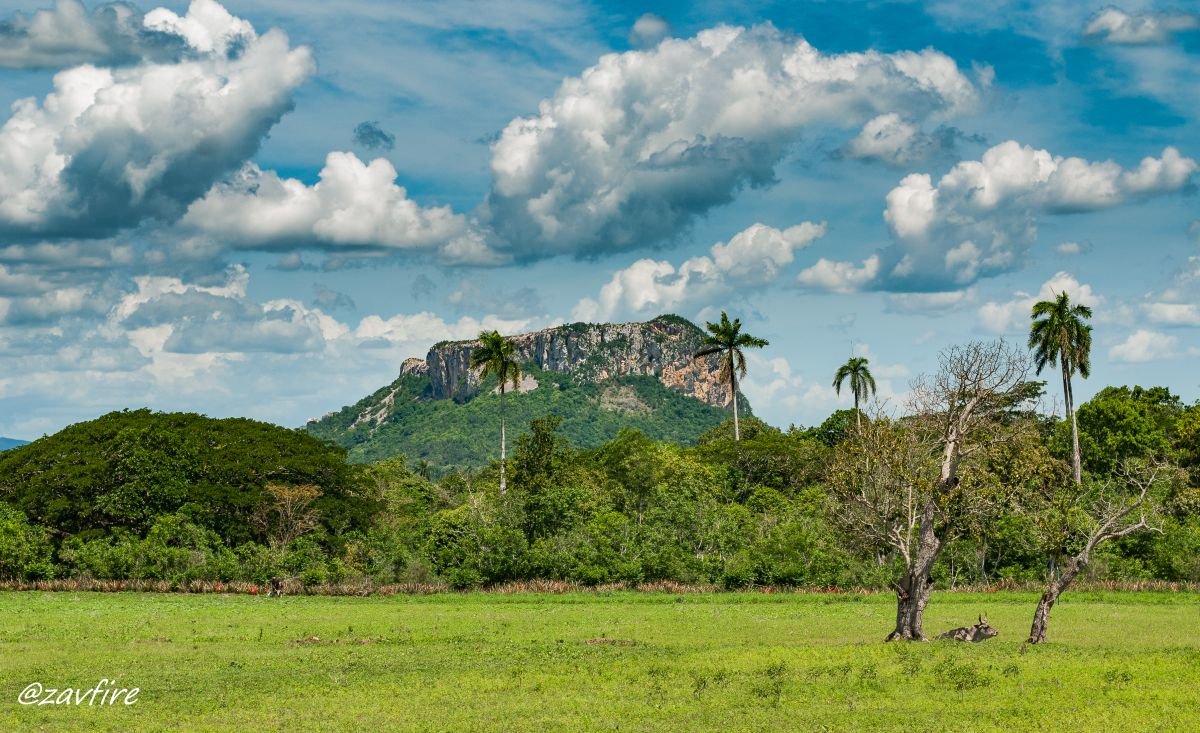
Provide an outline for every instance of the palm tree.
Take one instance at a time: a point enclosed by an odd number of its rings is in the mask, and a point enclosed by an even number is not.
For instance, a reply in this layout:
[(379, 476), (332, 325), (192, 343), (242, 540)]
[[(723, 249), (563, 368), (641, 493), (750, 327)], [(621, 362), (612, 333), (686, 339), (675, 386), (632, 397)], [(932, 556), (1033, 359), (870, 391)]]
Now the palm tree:
[(514, 343), (494, 330), (481, 332), (479, 338), (480, 346), (471, 352), (471, 368), (478, 369), (481, 381), (494, 373), (499, 379), (500, 409), (500, 492), (503, 496), (506, 491), (505, 464), (506, 452), (505, 427), (505, 395), (507, 386), (511, 383), (514, 388), (518, 388), (521, 380), (521, 368), (517, 360)]
[(1081, 481), (1081, 456), (1071, 377), (1076, 372), (1085, 379), (1089, 376), (1092, 327), (1083, 322), (1093, 316), (1092, 309), (1083, 305), (1072, 305), (1068, 293), (1063, 291), (1052, 301), (1039, 301), (1032, 307), (1032, 321), (1028, 346), (1034, 353), (1036, 370), (1038, 374), (1049, 364), (1058, 361), (1061, 366), (1066, 412), (1071, 425), (1073, 455), (1072, 459), (1073, 477), (1078, 485)]
[(761, 348), (769, 345), (768, 341), (741, 332), (741, 323), (739, 318), (730, 322), (726, 312), (722, 311), (720, 323), (705, 323), (709, 334), (704, 337), (702, 348), (692, 356), (697, 359), (714, 354), (722, 354), (719, 376), (720, 381), (730, 384), (733, 405), (735, 441), (740, 439), (737, 379), (739, 375), (744, 377), (747, 372), (743, 348)]
[(869, 394), (874, 395), (876, 391), (876, 383), (867, 366), (869, 362), (867, 358), (861, 357), (852, 357), (838, 369), (833, 381), (833, 386), (839, 396), (841, 388), (845, 380), (849, 377), (850, 389), (854, 399), (854, 407), (856, 415), (856, 427), (861, 432), (861, 419), (860, 402)]

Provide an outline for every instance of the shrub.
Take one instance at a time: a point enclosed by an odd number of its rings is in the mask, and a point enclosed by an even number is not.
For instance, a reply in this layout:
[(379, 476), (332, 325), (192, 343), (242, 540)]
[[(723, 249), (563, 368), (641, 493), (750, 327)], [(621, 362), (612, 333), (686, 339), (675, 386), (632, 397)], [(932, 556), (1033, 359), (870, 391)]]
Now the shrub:
[(0, 502), (0, 579), (13, 580), (28, 580), (49, 579), (54, 577), (54, 570), (49, 530), (38, 526), (30, 525), (25, 514)]

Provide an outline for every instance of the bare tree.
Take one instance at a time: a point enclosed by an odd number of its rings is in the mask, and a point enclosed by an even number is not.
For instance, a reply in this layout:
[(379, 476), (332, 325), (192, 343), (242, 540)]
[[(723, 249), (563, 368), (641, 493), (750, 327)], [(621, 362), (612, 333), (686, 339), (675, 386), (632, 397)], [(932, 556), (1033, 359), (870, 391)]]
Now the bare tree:
[(1080, 548), (1064, 563), (1058, 576), (1051, 579), (1036, 608), (1028, 642), (1035, 645), (1046, 640), (1050, 612), (1061, 594), (1088, 565), (1097, 547), (1107, 541), (1131, 535), (1140, 531), (1163, 532), (1151, 519), (1157, 514), (1157, 491), (1179, 476), (1179, 469), (1162, 463), (1144, 464), (1126, 461), (1117, 471), (1116, 475), (1108, 479), (1064, 486), (1042, 506), (1038, 508), (1035, 524), (1043, 542), (1057, 550), (1073, 545)]
[(897, 595), (896, 625), (886, 640), (924, 639), (923, 615), (932, 593), (932, 568), (946, 542), (969, 525), (971, 519), (998, 507), (973, 479), (964, 483), (959, 476), (965, 461), (1008, 440), (1026, 424), (1017, 412), (1039, 393), (1040, 386), (1026, 381), (1032, 368), (1026, 353), (998, 340), (951, 347), (940, 353), (937, 373), (916, 379), (912, 386), (908, 417), (897, 422), (878, 418), (864, 423), (864, 430), (841, 445), (829, 472), (829, 484), (837, 506), (835, 519), (852, 535), (896, 550), (905, 567), (895, 586)]
[(318, 523), (317, 513), (312, 506), (313, 502), (321, 496), (320, 487), (311, 484), (295, 485), (271, 482), (264, 487), (267, 496), (254, 515), (254, 523), (268, 535), (268, 541), (271, 546), (278, 549), (284, 549), (294, 540), (316, 527)]
[(876, 404), (857, 434), (839, 444), (827, 474), (827, 484), (835, 504), (832, 519), (865, 553), (882, 555), (889, 550), (902, 558), (906, 569), (912, 566), (917, 553), (920, 512), (927, 499), (937, 467), (927, 448), (908, 425), (887, 417)]

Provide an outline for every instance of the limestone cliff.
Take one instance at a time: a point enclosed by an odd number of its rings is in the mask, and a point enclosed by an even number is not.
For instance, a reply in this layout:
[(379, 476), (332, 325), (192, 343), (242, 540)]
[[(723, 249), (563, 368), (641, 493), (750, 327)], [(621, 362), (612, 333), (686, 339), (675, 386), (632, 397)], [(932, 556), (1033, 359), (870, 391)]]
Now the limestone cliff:
[[(636, 429), (652, 439), (691, 446), (705, 433), (728, 419), (729, 388), (718, 381), (718, 358), (692, 359), (704, 335), (694, 324), (676, 316), (661, 316), (645, 323), (607, 324), (571, 324), (512, 337), (526, 372), (518, 390), (508, 395), (505, 406), (509, 435), (515, 437), (528, 428), (531, 421), (553, 414), (561, 420), (559, 433), (578, 449), (594, 448), (614, 439), (624, 429)], [(470, 368), (470, 355), (479, 345), (474, 341), (438, 343), (424, 359), (405, 359), (395, 380), (369, 395), (307, 424), (309, 433), (344, 446), (354, 461), (376, 461), (401, 454), (445, 469), (478, 467), (495, 459), (499, 429), (499, 399), (481, 392), (478, 376)], [(743, 396), (739, 406), (749, 410)]]
[[(661, 316), (648, 322), (615, 324), (570, 324), (512, 337), (520, 361), (542, 369), (571, 375), (579, 384), (596, 383), (612, 378), (627, 376), (653, 376), (666, 386), (710, 405), (725, 407), (730, 405), (729, 388), (718, 379), (718, 356), (696, 360), (691, 357), (699, 347), (703, 334), (694, 324), (676, 316)], [(423, 363), (413, 359), (406, 360), (401, 373), (427, 373), (432, 385), (431, 397), (463, 402), (478, 391), (478, 376), (470, 367), (471, 352), (479, 346), (477, 341), (442, 342), (431, 349)]]

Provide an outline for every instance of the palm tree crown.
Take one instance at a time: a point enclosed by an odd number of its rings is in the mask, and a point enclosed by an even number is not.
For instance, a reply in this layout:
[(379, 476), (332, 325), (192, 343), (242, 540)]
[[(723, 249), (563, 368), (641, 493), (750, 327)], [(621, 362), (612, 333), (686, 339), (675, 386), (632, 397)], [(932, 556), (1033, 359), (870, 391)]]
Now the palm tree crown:
[(512, 340), (504, 337), (497, 330), (481, 332), (478, 339), (480, 345), (470, 353), (471, 368), (479, 370), (479, 376), (481, 380), (495, 374), (499, 381), (500, 406), (500, 495), (506, 494), (505, 460), (506, 456), (505, 425), (504, 409), (506, 388), (510, 383), (514, 389), (519, 388), (521, 377), (521, 368), (516, 356), (516, 349)]
[(850, 384), (850, 391), (853, 396), (856, 415), (856, 424), (861, 428), (861, 421), (860, 402), (868, 396), (876, 393), (876, 383), (868, 367), (869, 360), (864, 357), (852, 357), (837, 370), (833, 382), (833, 386), (839, 395), (843, 384), (848, 377)]
[(478, 339), (481, 345), (471, 352), (471, 367), (479, 371), (480, 380), (495, 374), (499, 379), (501, 392), (505, 391), (505, 386), (510, 383), (515, 389), (519, 386), (521, 375), (521, 367), (516, 358), (516, 349), (512, 340), (504, 337), (496, 330), (481, 332)]
[(731, 322), (726, 312), (722, 310), (720, 323), (707, 322), (706, 327), (709, 333), (704, 336), (701, 349), (694, 354), (693, 358), (702, 358), (714, 354), (722, 354), (718, 378), (723, 382), (730, 383), (733, 402), (734, 416), (735, 440), (740, 440), (740, 430), (738, 416), (738, 400), (737, 377), (745, 377), (747, 370), (743, 348), (761, 348), (769, 345), (769, 341), (741, 332), (741, 319), (735, 319)]
[(1057, 361), (1061, 369), (1067, 418), (1071, 424), (1073, 454), (1072, 459), (1073, 474), (1076, 483), (1081, 483), (1081, 458), (1071, 376), (1076, 373), (1086, 379), (1090, 372), (1090, 355), (1092, 327), (1084, 322), (1093, 315), (1091, 308), (1081, 304), (1072, 305), (1068, 293), (1063, 291), (1054, 300), (1037, 302), (1032, 308), (1030, 333), (1028, 345), (1033, 352), (1036, 371), (1040, 374), (1045, 367)]
[(1029, 348), (1034, 351), (1035, 366), (1038, 374), (1050, 363), (1057, 361), (1068, 366), (1071, 374), (1078, 372), (1084, 379), (1090, 375), (1090, 355), (1092, 327), (1083, 322), (1093, 316), (1093, 309), (1081, 304), (1071, 305), (1068, 293), (1064, 291), (1052, 301), (1040, 301), (1033, 306), (1029, 343)]

